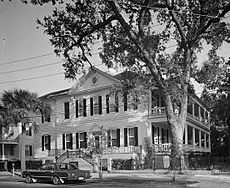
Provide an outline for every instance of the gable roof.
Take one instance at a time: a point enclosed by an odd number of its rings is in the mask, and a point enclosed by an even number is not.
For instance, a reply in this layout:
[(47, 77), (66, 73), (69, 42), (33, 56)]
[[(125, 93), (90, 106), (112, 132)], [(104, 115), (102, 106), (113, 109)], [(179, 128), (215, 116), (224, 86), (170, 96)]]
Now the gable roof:
[(74, 85), (74, 86), (69, 89), (68, 94), (71, 95), (75, 93), (84, 83), (90, 76), (96, 73), (96, 72), (105, 77), (111, 80), (116, 83), (119, 83), (120, 85), (120, 80), (113, 76), (105, 72), (104, 72), (97, 68), (93, 66), (91, 67), (90, 68), (87, 74), (83, 75)]

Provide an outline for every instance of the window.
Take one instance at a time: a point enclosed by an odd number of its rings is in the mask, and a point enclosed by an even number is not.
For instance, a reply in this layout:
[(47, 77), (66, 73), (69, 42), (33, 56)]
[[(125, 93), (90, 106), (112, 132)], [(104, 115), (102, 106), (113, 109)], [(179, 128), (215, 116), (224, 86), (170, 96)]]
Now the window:
[(209, 148), (209, 134), (206, 133), (206, 148)]
[(197, 117), (199, 117), (199, 105), (196, 103), (194, 103), (194, 115)]
[(66, 149), (72, 149), (72, 134), (66, 134)]
[(69, 119), (70, 117), (70, 111), (69, 106), (69, 102), (65, 102), (64, 105), (64, 109), (65, 119)]
[(108, 133), (109, 141), (108, 146), (115, 146), (120, 147), (120, 129), (114, 129), (116, 130), (112, 130), (108, 131)]
[(168, 143), (167, 140), (167, 130), (166, 130), (162, 128), (162, 145), (164, 143)]
[(111, 112), (119, 112), (119, 102), (118, 95), (116, 92), (112, 98), (111, 97), (110, 111)]
[(125, 147), (130, 146), (138, 146), (138, 127), (133, 127), (135, 128), (124, 128), (124, 145)]
[(86, 134), (84, 133), (80, 133), (79, 136), (79, 144), (80, 148), (86, 148), (86, 141), (85, 143), (86, 138)]
[(135, 139), (134, 128), (129, 128), (128, 131), (128, 136), (129, 146), (134, 146), (135, 144)]
[(203, 131), (201, 133), (201, 147), (205, 147), (205, 135)]
[(25, 156), (32, 156), (32, 146), (30, 145), (25, 145)]
[(42, 151), (46, 150), (50, 150), (51, 148), (51, 135), (43, 135), (42, 138)]
[(195, 129), (195, 144), (196, 146), (200, 146), (200, 141), (199, 134), (199, 130), (197, 129)]
[(46, 122), (50, 122), (50, 113), (44, 113), (46, 114), (42, 114), (41, 117), (41, 121), (42, 123)]
[(87, 113), (86, 112), (86, 99), (81, 99), (78, 101), (77, 99), (76, 104), (76, 117), (80, 116), (81, 117), (82, 116), (86, 117)]
[(76, 149), (83, 148), (87, 148), (87, 133), (85, 132), (81, 133), (76, 133)]
[(201, 106), (200, 111), (201, 120), (204, 121), (204, 107), (203, 109)]
[(189, 145), (193, 145), (193, 128), (191, 126), (187, 126), (188, 136), (188, 143)]
[(14, 154), (14, 146), (12, 144), (9, 148), (9, 152), (10, 156), (13, 156)]
[(94, 114), (99, 114), (99, 102), (98, 97), (94, 97), (93, 99), (94, 105)]
[(158, 93), (156, 93), (156, 90), (152, 90), (151, 93), (152, 107), (153, 108), (157, 106), (158, 108), (160, 106), (160, 102)]
[(187, 112), (192, 115), (193, 115), (193, 104), (192, 100), (189, 100), (188, 103)]
[(30, 126), (26, 127), (26, 136), (32, 136), (32, 128), (33, 127)]

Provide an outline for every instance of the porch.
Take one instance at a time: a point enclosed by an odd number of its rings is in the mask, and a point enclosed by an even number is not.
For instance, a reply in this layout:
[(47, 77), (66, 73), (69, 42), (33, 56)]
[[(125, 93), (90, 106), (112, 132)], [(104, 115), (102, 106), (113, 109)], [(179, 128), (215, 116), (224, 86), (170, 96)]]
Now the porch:
[(15, 151), (16, 145), (17, 147), (19, 143), (18, 141), (6, 140), (2, 140), (4, 139), (0, 140), (0, 160), (4, 161), (5, 160), (9, 160), (7, 161), (14, 160), (18, 160), (19, 158), (18, 154), (17, 156)]

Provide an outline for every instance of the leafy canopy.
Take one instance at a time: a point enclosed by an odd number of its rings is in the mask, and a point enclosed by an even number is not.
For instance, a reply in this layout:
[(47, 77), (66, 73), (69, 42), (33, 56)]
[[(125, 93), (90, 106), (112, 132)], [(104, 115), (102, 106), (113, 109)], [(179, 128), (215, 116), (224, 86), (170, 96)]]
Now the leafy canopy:
[[(103, 62), (109, 67), (116, 67), (120, 66), (134, 71), (138, 71), (145, 74), (147, 67), (160, 87), (169, 87), (168, 91), (179, 90), (182, 86), (181, 84), (188, 82), (186, 75), (189, 70), (192, 76), (196, 76), (197, 52), (202, 50), (204, 42), (212, 46), (209, 59), (219, 58), (216, 52), (223, 42), (229, 42), (229, 24), (224, 18), (230, 9), (230, 5), (228, 0), (215, 1), (209, 0), (192, 0), (188, 1), (180, 0), (163, 0), (153, 1), (143, 0), (139, 1), (133, 0), (116, 1), (98, 0), (77, 0), (66, 3), (62, 1), (55, 1), (65, 6), (61, 8), (57, 6), (51, 15), (45, 17), (43, 22), (38, 20), (38, 23), (44, 27), (46, 33), (51, 37), (50, 42), (54, 47), (57, 55), (63, 54), (66, 61), (63, 65), (65, 69), (67, 78), (74, 78), (84, 67), (86, 62), (90, 63), (87, 57), (92, 56), (92, 46), (100, 40), (102, 44), (100, 55)], [(167, 48), (168, 44), (175, 44), (176, 46), (174, 51)], [(46, 3), (49, 1), (38, 1), (41, 3)], [(189, 49), (191, 54), (186, 54)]]

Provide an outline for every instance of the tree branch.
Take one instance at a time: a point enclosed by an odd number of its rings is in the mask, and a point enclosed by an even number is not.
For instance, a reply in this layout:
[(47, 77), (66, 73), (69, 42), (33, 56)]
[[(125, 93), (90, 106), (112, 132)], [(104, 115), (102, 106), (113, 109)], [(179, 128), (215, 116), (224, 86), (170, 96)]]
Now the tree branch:
[(220, 18), (223, 18), (224, 17), (226, 13), (230, 11), (230, 2), (223, 10), (221, 13), (216, 16), (216, 18), (210, 18), (206, 25), (205, 25), (201, 28), (200, 29), (197, 33), (195, 38), (191, 41), (191, 44), (194, 44), (201, 34), (203, 34), (211, 25), (213, 23), (219, 22)]
[(141, 36), (143, 35), (144, 21), (144, 17), (147, 9), (146, 6), (148, 6), (149, 2), (149, 0), (146, 0), (143, 7), (141, 8), (140, 13), (138, 25), (139, 32), (138, 35)]
[[(175, 23), (180, 35), (182, 40), (182, 44), (185, 45), (187, 42), (187, 40), (182, 28), (181, 24), (180, 24), (178, 19), (175, 13), (169, 4), (169, 1), (167, 0), (166, 3), (167, 1), (167, 6), (170, 14), (172, 18), (172, 21)], [(187, 48), (186, 45), (185, 47)]]
[(113, 0), (109, 0), (108, 2), (110, 5), (114, 13), (117, 17), (117, 19), (124, 29), (129, 37), (131, 41), (133, 41), (142, 54), (146, 64), (150, 70), (151, 74), (153, 75), (155, 79), (158, 84), (159, 88), (164, 89), (165, 89), (165, 86), (163, 82), (163, 78), (157, 68), (156, 62), (153, 61), (148, 52), (145, 48), (144, 44), (140, 43), (140, 42), (138, 39), (137, 35), (130, 27), (126, 22), (120, 12), (117, 5), (116, 4)]

